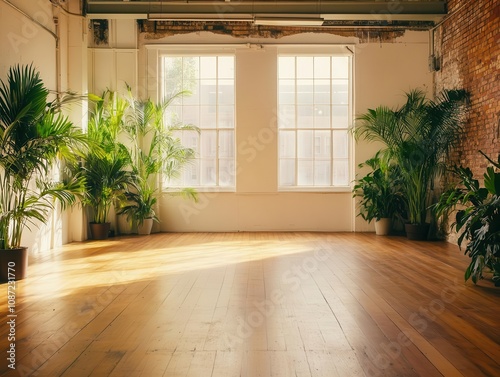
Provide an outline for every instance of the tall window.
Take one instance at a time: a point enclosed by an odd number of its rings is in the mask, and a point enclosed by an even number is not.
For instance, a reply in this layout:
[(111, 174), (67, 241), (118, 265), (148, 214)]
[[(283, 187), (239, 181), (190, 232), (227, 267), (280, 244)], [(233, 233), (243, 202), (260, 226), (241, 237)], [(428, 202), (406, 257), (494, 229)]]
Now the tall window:
[(227, 188), (231, 189), (235, 187), (235, 103), (234, 70), (234, 56), (214, 55), (192, 56), (174, 56), (170, 55), (162, 57), (163, 83), (162, 93), (164, 98), (168, 98), (174, 94), (185, 90), (185, 95), (176, 97), (167, 111), (167, 124), (174, 124), (178, 123), (197, 126), (201, 132), (191, 131), (179, 131), (178, 135), (182, 141), (183, 145), (194, 149), (196, 153), (193, 163), (184, 168), (181, 176), (165, 183), (169, 187), (192, 187), (199, 188), (210, 187)]
[(349, 167), (349, 141), (348, 132), (351, 116), (351, 57), (326, 55), (302, 56), (280, 55), (278, 59), (278, 98), (279, 110), (278, 114), (279, 142), (279, 185), (281, 189), (294, 188), (319, 188), (346, 187), (350, 184)]

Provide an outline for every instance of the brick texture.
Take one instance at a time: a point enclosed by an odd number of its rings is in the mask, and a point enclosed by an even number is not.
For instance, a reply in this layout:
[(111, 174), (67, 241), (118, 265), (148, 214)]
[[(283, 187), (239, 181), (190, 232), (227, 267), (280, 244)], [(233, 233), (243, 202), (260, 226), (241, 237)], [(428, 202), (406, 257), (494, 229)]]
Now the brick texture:
[(167, 21), (156, 22), (152, 21), (139, 21), (139, 28), (144, 38), (152, 40), (174, 35), (205, 31), (218, 34), (230, 35), (234, 37), (245, 38), (251, 37), (277, 39), (287, 36), (304, 33), (315, 33), (332, 34), (347, 37), (355, 37), (359, 39), (360, 43), (381, 42), (392, 42), (397, 38), (403, 36), (406, 30), (423, 30), (418, 26), (395, 27), (393, 28), (376, 27), (369, 29), (361, 28), (357, 28), (353, 26), (338, 28), (316, 27), (287, 27), (259, 26), (253, 25), (247, 22), (211, 22)]
[(471, 109), (464, 136), (459, 147), (452, 156), (453, 162), (470, 167), (478, 178), (481, 178), (488, 163), (477, 151), (481, 150), (495, 160), (500, 152), (500, 0), (449, 0), (448, 5), (448, 16), (435, 32), (435, 44), (436, 54), (441, 60), (441, 68), (435, 75), (435, 90), (462, 88), (468, 90), (471, 95)]

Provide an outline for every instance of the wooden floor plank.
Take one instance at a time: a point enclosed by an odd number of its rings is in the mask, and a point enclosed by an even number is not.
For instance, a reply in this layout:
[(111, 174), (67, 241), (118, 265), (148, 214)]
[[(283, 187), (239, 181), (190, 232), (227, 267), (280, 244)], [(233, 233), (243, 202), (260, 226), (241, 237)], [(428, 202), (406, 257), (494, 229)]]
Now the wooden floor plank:
[[(9, 369), (5, 358), (0, 360), (0, 376), (97, 376), (134, 376), (254, 377), (258, 376), (423, 377), (497, 377), (500, 373), (500, 290), (486, 280), (476, 285), (463, 283), (463, 273), (470, 260), (455, 246), (441, 242), (414, 242), (401, 237), (382, 237), (368, 234), (296, 232), (284, 233), (176, 233), (117, 237), (101, 242), (94, 241), (71, 244), (31, 258), (29, 277), (16, 283), (16, 370)], [(6, 355), (11, 343), (7, 342), (9, 329), (4, 320), (0, 326), (0, 353)], [(7, 301), (1, 299), (0, 312), (7, 313)], [(0, 285), (0, 295), (7, 296), (6, 285)]]

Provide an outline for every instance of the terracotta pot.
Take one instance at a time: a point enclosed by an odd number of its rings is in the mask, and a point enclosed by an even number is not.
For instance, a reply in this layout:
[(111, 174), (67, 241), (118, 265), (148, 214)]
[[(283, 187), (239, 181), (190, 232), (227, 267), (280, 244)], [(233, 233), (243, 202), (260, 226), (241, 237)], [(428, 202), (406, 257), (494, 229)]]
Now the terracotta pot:
[(90, 230), (92, 239), (97, 240), (103, 240), (108, 238), (109, 234), (110, 227), (110, 223), (109, 222), (105, 223), (94, 223), (92, 222), (88, 225), (90, 225)]
[(380, 218), (382, 219), (376, 221), (375, 224), (375, 229), (376, 235), (387, 235), (389, 234), (391, 230), (392, 222), (390, 218)]
[(151, 218), (147, 218), (146, 220), (145, 218), (142, 224), (143, 225), (138, 225), (137, 229), (139, 235), (147, 235), (151, 234), (151, 232), (153, 224), (153, 219)]
[(28, 262), (28, 247), (21, 247), (14, 249), (0, 250), (0, 281), (5, 282), (11, 280), (19, 280), (23, 279), (27, 276)]
[(406, 223), (405, 226), (406, 235), (409, 240), (427, 240), (430, 226), (431, 225), (427, 223), (423, 224), (414, 224)]

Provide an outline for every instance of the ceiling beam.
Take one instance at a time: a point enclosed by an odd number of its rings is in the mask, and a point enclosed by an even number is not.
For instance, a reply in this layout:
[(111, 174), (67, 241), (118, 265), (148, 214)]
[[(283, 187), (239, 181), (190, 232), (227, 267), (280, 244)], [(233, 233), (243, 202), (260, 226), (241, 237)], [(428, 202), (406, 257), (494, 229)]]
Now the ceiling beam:
[(240, 15), (247, 17), (277, 17), (320, 17), (326, 20), (396, 20), (437, 21), (446, 15), (446, 1), (336, 1), (332, 0), (310, 1), (305, 0), (289, 1), (253, 1), (243, 0), (233, 1), (185, 1), (141, 1), (103, 0), (87, 0), (86, 14), (92, 18), (112, 18), (116, 17), (145, 18), (156, 19), (179, 18), (178, 15), (196, 14), (198, 18), (204, 16), (211, 19), (228, 20), (236, 18)]

